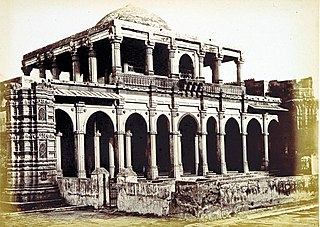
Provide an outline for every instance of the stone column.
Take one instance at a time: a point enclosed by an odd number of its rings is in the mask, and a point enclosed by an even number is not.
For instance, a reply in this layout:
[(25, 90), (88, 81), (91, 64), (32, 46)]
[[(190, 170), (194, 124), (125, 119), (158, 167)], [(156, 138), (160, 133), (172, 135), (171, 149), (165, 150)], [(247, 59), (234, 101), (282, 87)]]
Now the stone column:
[(267, 123), (268, 118), (268, 114), (266, 113), (264, 114), (263, 115), (263, 130), (264, 146), (264, 151), (263, 166), (262, 170), (268, 171), (269, 167), (269, 157), (268, 140), (268, 134), (269, 136), (268, 129), (268, 121)]
[(88, 60), (89, 70), (89, 81), (95, 83), (97, 82), (97, 64), (96, 53), (94, 49), (93, 48), (93, 44), (91, 44), (89, 48), (88, 56), (89, 56)]
[(77, 54), (77, 53), (76, 49), (75, 51), (72, 51), (72, 80), (78, 82), (82, 82), (83, 77), (82, 79), (81, 77), (80, 70), (80, 65), (79, 58)]
[(52, 70), (51, 68), (52, 78), (58, 80), (59, 80), (59, 76), (61, 71), (59, 69), (56, 61), (56, 57), (54, 56), (53, 55), (52, 64)]
[(243, 159), (243, 165), (244, 173), (249, 173), (249, 170), (247, 158), (247, 131), (245, 126), (245, 122), (244, 118), (246, 117), (245, 114), (242, 114), (241, 118), (242, 136), (242, 143)]
[(148, 164), (149, 169), (148, 167), (147, 177), (150, 179), (156, 179), (158, 176), (158, 171), (156, 159), (156, 149), (157, 151), (156, 142), (156, 135), (157, 135), (155, 115), (155, 104), (151, 104), (154, 106), (152, 107), (150, 107), (149, 114), (149, 127), (150, 129), (149, 134), (150, 142), (150, 146), (148, 149), (150, 160), (150, 161)]
[(218, 148), (220, 155), (220, 162), (221, 174), (226, 174), (227, 172), (227, 168), (225, 158), (225, 129), (224, 114), (220, 112), (219, 115), (219, 134), (218, 132), (219, 137), (218, 144)]
[(194, 65), (193, 74), (193, 78), (191, 79), (198, 79), (199, 77), (199, 60), (197, 52), (196, 51), (192, 54), (194, 54)]
[(122, 37), (115, 36), (114, 39), (111, 40), (112, 56), (112, 72), (115, 77), (116, 72), (117, 73), (121, 73), (122, 71), (121, 61), (121, 57), (120, 46), (122, 41)]
[(101, 133), (98, 131), (96, 131), (94, 137), (94, 147), (95, 163), (95, 170), (99, 169), (100, 167), (100, 139)]
[(182, 158), (182, 147), (181, 149), (182, 145), (182, 142), (181, 137), (182, 139), (182, 135), (179, 131), (178, 138), (178, 161), (180, 169), (180, 171), (183, 175), (183, 171)]
[(179, 163), (178, 143), (178, 135), (180, 134), (178, 130), (177, 129), (177, 109), (176, 111), (175, 109), (171, 111), (171, 121), (172, 125), (171, 138), (171, 152), (172, 160), (171, 167), (172, 177), (176, 178), (177, 179), (181, 177), (181, 175)]
[(153, 51), (155, 44), (154, 42), (148, 41), (147, 41), (145, 45), (146, 53), (146, 63), (145, 74), (148, 75), (152, 75), (154, 74), (153, 65)]
[(45, 69), (43, 62), (44, 61), (40, 61), (38, 65), (39, 65), (39, 77), (42, 78), (46, 78)]
[(78, 177), (81, 178), (86, 178), (85, 164), (84, 139), (84, 132), (82, 123), (81, 114), (84, 112), (85, 108), (85, 104), (81, 102), (75, 104), (76, 120), (76, 131), (74, 132), (75, 136), (75, 152), (77, 163), (77, 169)]
[(62, 133), (60, 132), (59, 131), (56, 135), (56, 156), (57, 164), (56, 162), (57, 176), (59, 177), (63, 177), (62, 165), (61, 160), (61, 141)]
[(204, 78), (205, 80), (203, 73), (203, 66), (204, 58), (205, 54), (201, 52), (200, 51), (199, 58), (199, 79), (203, 80)]
[(198, 175), (199, 165), (199, 138), (197, 134), (195, 137), (195, 174)]
[(244, 62), (241, 58), (239, 60), (238, 58), (235, 62), (237, 67), (237, 84), (240, 85), (241, 83), (241, 74), (242, 70), (241, 68), (243, 67), (241, 67)]
[(108, 143), (109, 147), (109, 169), (110, 177), (113, 178), (115, 177), (115, 167), (114, 152), (113, 143), (113, 139), (109, 139)]
[(177, 48), (178, 47), (172, 46), (171, 48), (169, 47), (168, 46), (169, 50), (168, 48), (169, 53), (169, 57), (168, 61), (169, 59), (168, 65), (169, 77), (173, 78), (178, 77), (178, 71), (177, 67), (178, 67), (175, 60), (175, 52)]
[(199, 170), (199, 174), (204, 175), (205, 175), (208, 173), (207, 154), (207, 146), (206, 142), (207, 136), (206, 125), (204, 121), (205, 115), (206, 117), (206, 112), (204, 111), (200, 111), (200, 126), (201, 128), (199, 134), (199, 149), (200, 157)]
[(123, 119), (122, 121), (123, 107), (121, 106), (117, 106), (116, 112), (117, 116), (117, 130), (116, 134), (117, 140), (117, 147), (119, 166), (119, 172), (124, 169), (124, 136), (125, 134), (123, 128), (124, 128)]
[(223, 55), (221, 55), (220, 53), (215, 55), (214, 63), (213, 76), (212, 82), (214, 83), (218, 83), (220, 79), (220, 71), (221, 63), (223, 59)]
[(132, 143), (131, 145), (131, 140), (132, 134), (130, 130), (128, 130), (125, 135), (126, 139), (126, 168), (131, 169), (132, 169), (131, 157), (132, 157), (131, 149)]

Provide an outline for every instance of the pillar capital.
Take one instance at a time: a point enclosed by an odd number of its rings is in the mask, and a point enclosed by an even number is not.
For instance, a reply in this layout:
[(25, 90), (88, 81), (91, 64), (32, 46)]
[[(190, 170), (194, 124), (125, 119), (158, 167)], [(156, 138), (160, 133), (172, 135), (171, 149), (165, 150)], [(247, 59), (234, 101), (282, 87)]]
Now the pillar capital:
[(64, 135), (59, 131), (58, 133), (57, 131), (56, 137), (62, 137)]
[(148, 48), (153, 49), (155, 46), (155, 42), (151, 40), (146, 40), (145, 43), (145, 48)]
[(222, 55), (224, 54), (219, 53), (215, 53), (214, 58), (215, 56), (214, 60), (215, 58), (215, 61), (222, 63), (220, 62), (222, 61), (224, 56)]
[(94, 136), (96, 137), (100, 137), (101, 135), (102, 134), (98, 131), (96, 131)]
[(127, 130), (125, 134), (126, 137), (131, 137), (133, 134), (132, 135), (131, 130)]
[(93, 47), (93, 45), (90, 45), (88, 52), (88, 56), (91, 57), (96, 57), (96, 52)]

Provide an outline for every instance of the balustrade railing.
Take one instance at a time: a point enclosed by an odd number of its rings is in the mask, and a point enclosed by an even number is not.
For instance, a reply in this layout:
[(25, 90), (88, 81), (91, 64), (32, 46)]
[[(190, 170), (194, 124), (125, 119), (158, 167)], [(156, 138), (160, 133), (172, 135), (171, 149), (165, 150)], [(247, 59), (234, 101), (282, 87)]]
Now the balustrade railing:
[(160, 76), (154, 75), (151, 76), (140, 74), (123, 73), (119, 75), (119, 79), (124, 85), (129, 86), (135, 88), (146, 89), (152, 85), (153, 86), (159, 89), (170, 90), (175, 87), (181, 90), (181, 85), (179, 88), (179, 81), (184, 81), (185, 84), (195, 84), (198, 86), (202, 86), (204, 93), (209, 94), (216, 94), (222, 92), (226, 94), (239, 95), (243, 94), (243, 86), (234, 85), (230, 85), (210, 83), (205, 83), (201, 81), (195, 79), (191, 79), (181, 78), (182, 79), (174, 78), (169, 78), (164, 76)]

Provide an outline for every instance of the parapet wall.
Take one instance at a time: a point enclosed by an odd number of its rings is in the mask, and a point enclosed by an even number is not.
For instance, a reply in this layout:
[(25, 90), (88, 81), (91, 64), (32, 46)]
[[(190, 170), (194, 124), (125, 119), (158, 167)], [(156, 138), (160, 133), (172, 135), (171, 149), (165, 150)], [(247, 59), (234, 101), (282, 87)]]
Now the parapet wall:
[(196, 182), (181, 181), (162, 183), (158, 184), (152, 183), (125, 183), (119, 184), (118, 205), (119, 211), (143, 214), (152, 214), (160, 216), (172, 215), (175, 216), (209, 218), (220, 218), (246, 210), (251, 209), (304, 200), (308, 200), (317, 197), (317, 176), (297, 176), (293, 177), (278, 177), (248, 178), (240, 179), (235, 181), (211, 180)]

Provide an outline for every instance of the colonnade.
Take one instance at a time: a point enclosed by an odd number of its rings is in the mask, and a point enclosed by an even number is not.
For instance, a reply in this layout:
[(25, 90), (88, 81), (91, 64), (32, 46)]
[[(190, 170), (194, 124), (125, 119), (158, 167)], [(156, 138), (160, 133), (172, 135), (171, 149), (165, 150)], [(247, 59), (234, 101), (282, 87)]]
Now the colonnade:
[[(131, 148), (131, 144), (132, 132), (129, 130), (125, 131), (119, 127), (113, 137), (108, 141), (109, 153), (109, 171), (111, 177), (115, 177), (116, 171), (115, 165), (118, 166), (118, 172), (122, 169), (128, 169), (133, 170), (132, 162), (132, 158), (134, 154)], [(205, 175), (209, 172), (208, 168), (207, 151), (207, 123), (208, 119), (205, 117), (205, 113), (200, 113), (200, 121), (194, 140), (194, 167), (196, 175)], [(184, 174), (182, 156), (182, 135), (178, 127), (178, 115), (175, 115), (176, 111), (172, 111), (170, 124), (172, 125), (169, 138), (170, 148), (171, 171), (170, 176), (175, 178), (179, 178)], [(146, 135), (149, 141), (147, 148), (147, 156), (149, 156), (146, 166), (146, 175), (148, 179), (155, 179), (159, 176), (157, 162), (157, 147), (156, 138), (157, 132), (155, 115), (151, 111), (149, 126), (149, 131)], [(76, 130), (74, 131), (76, 164), (77, 168), (77, 176), (80, 178), (86, 178), (85, 161), (85, 152), (84, 139), (85, 133), (80, 123), (80, 115), (84, 109), (81, 103), (76, 105)], [(225, 137), (226, 133), (225, 129), (228, 117), (222, 112), (218, 114), (218, 119), (216, 127), (216, 138), (217, 142), (216, 151), (220, 165), (220, 174), (228, 174), (228, 164), (226, 161)], [(239, 125), (242, 143), (242, 147), (238, 150), (242, 150), (243, 170), (244, 173), (249, 173), (249, 167), (247, 157), (247, 130), (248, 122), (245, 122), (245, 113), (241, 117), (241, 125)], [(268, 170), (269, 161), (268, 140), (268, 125), (271, 121), (268, 121), (268, 114), (263, 114), (262, 120), (263, 152), (263, 165), (261, 170)], [(100, 139), (101, 133), (96, 130), (93, 135), (95, 165), (95, 169), (100, 168)], [(62, 134), (59, 131), (56, 136), (57, 172), (58, 176), (62, 176), (61, 158), (61, 138)], [(118, 111), (122, 114), (117, 114), (117, 119), (121, 121), (123, 111)]]
[[(179, 77), (179, 65), (178, 52), (183, 51), (190, 56), (194, 56), (191, 60), (193, 63), (193, 79), (204, 79), (203, 70), (204, 60), (206, 53), (199, 50), (184, 50), (175, 45), (168, 44), (168, 60), (167, 64), (169, 77)], [(111, 39), (105, 41), (111, 43), (111, 66), (106, 66), (111, 68), (113, 79), (110, 79), (109, 83), (114, 83), (117, 73), (126, 72), (126, 69), (122, 69), (123, 62), (121, 62), (121, 48), (123, 37), (119, 36), (115, 36)], [(57, 56), (50, 52), (51, 53), (42, 55), (43, 57), (38, 56), (38, 59), (36, 65), (39, 70), (39, 78), (46, 78), (46, 71), (44, 62), (46, 58), (50, 60), (52, 78), (58, 80), (60, 75), (61, 71), (57, 62)], [(80, 69), (80, 57), (77, 50), (82, 46), (76, 47), (74, 42), (70, 43), (69, 51), (71, 58), (71, 68), (70, 77), (71, 81), (79, 82), (83, 82), (84, 79)], [(96, 52), (93, 43), (89, 42), (85, 46), (88, 52), (88, 67), (89, 77), (87, 82), (97, 83), (99, 75), (97, 69), (98, 65)], [(154, 75), (153, 60), (153, 51), (156, 43), (148, 39), (145, 43), (145, 67), (144, 71), (146, 75)], [(220, 70), (224, 57), (223, 52), (213, 53), (212, 66), (212, 83), (218, 83), (222, 80)], [(237, 84), (241, 84), (241, 69), (244, 61), (240, 53), (240, 57), (234, 59), (236, 65), (237, 77)], [(33, 66), (23, 67), (24, 74), (29, 76)]]

